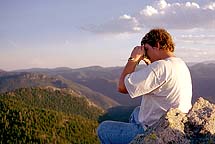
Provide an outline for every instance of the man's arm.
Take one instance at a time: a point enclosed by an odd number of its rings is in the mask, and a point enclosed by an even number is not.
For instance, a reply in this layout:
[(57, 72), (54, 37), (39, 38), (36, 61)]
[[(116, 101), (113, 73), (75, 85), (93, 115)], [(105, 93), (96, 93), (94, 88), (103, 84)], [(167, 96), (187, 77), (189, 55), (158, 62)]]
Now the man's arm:
[(127, 74), (129, 74), (135, 71), (135, 70), (137, 63), (137, 62), (132, 61), (128, 61), (122, 73), (121, 74), (119, 81), (118, 87), (118, 91), (121, 93), (127, 94), (128, 92), (125, 86), (124, 80)]
[(121, 74), (118, 85), (118, 91), (121, 93), (127, 94), (128, 92), (125, 85), (124, 80), (127, 74), (130, 74), (135, 71), (135, 69), (138, 63), (143, 59), (144, 51), (144, 47), (142, 46), (136, 46), (133, 50), (131, 54), (131, 58), (134, 58), (131, 60), (129, 60), (124, 68), (123, 72)]

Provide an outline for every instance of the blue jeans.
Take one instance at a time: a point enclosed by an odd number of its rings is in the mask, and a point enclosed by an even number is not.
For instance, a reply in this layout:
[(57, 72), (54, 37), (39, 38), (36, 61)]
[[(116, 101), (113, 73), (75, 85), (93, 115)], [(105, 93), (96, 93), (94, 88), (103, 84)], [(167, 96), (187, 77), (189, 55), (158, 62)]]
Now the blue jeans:
[(129, 123), (114, 121), (105, 121), (100, 124), (97, 130), (97, 133), (101, 143), (104, 144), (127, 144), (132, 141), (134, 137), (138, 134), (140, 134), (144, 133), (144, 130), (140, 123), (138, 121), (139, 107), (138, 107), (132, 112)]

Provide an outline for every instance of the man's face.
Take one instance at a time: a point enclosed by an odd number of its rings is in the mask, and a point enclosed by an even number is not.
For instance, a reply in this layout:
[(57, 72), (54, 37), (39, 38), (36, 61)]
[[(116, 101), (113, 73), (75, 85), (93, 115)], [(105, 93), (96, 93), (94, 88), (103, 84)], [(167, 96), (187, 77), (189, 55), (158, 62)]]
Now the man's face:
[(159, 48), (150, 46), (150, 45), (146, 43), (144, 46), (144, 48), (146, 52), (148, 59), (152, 62), (153, 62), (159, 59), (158, 55), (159, 57)]

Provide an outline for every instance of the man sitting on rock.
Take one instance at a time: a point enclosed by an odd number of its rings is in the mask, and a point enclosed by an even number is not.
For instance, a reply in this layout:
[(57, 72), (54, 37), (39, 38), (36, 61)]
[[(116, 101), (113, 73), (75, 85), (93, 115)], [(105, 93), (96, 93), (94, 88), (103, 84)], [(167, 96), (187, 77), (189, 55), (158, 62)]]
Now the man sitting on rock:
[[(190, 73), (188, 68), (184, 61), (179, 58), (175, 57), (174, 52), (175, 47), (171, 35), (164, 29), (151, 29), (143, 38), (141, 42), (141, 46), (136, 46), (131, 53), (130, 57), (122, 73), (121, 74), (118, 86), (118, 91), (122, 93), (127, 93), (133, 98), (141, 96), (142, 98), (141, 106), (136, 108), (131, 115), (130, 121), (129, 123), (113, 121), (105, 121), (100, 124), (97, 130), (98, 136), (102, 144), (124, 144), (128, 143), (138, 134), (144, 133), (147, 128), (157, 122), (160, 118), (168, 109), (173, 108), (177, 108), (186, 114), (191, 107), (192, 91), (192, 86)], [(148, 66), (140, 70), (136, 71), (135, 70), (136, 67), (142, 59)]]

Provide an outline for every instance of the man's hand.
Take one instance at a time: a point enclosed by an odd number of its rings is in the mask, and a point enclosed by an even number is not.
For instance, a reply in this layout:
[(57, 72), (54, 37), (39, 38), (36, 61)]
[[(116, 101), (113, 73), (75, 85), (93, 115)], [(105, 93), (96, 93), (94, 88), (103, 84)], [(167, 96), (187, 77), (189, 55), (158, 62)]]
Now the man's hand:
[(145, 58), (143, 60), (146, 64), (147, 65), (151, 64), (151, 61), (149, 59)]
[(124, 68), (123, 72), (121, 74), (118, 85), (118, 91), (125, 94), (128, 93), (128, 92), (125, 86), (124, 80), (127, 74), (130, 74), (135, 71), (136, 66), (140, 61), (144, 59), (145, 50), (144, 52), (144, 46), (136, 46), (131, 53), (131, 57), (133, 58), (132, 60), (127, 62), (126, 66)]
[(134, 58), (133, 61), (138, 63), (142, 60), (144, 59), (145, 52), (144, 47), (145, 46), (136, 46), (131, 53), (131, 57)]

